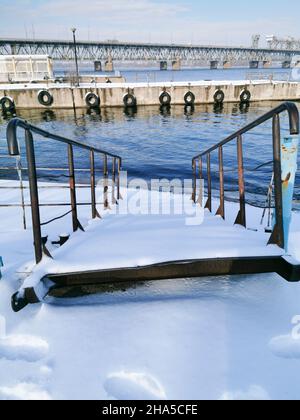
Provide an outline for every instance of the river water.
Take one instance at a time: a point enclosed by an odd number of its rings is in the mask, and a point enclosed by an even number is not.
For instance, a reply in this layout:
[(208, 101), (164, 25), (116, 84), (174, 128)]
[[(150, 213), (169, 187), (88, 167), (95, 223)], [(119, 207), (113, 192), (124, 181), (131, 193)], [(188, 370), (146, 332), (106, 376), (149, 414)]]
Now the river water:
[[(80, 109), (75, 116), (73, 111), (22, 111), (17, 115), (43, 128), (122, 156), (124, 169), (128, 171), (129, 177), (142, 177), (148, 181), (153, 178), (184, 179), (191, 179), (191, 163), (193, 156), (205, 150), (277, 105), (277, 103), (255, 103), (242, 107), (238, 104), (226, 104), (220, 109), (216, 109), (212, 106), (196, 106), (194, 110), (186, 109), (182, 106), (173, 106), (169, 109), (162, 110), (158, 107), (138, 107), (135, 113), (119, 108), (88, 112)], [(272, 165), (268, 165), (258, 170), (254, 170), (259, 166), (272, 160), (271, 121), (259, 127), (244, 137), (244, 143), (246, 188), (248, 201), (255, 204), (263, 205), (272, 173)], [(36, 144), (38, 165), (42, 167), (67, 167), (66, 147), (44, 139), (37, 139)], [(226, 190), (226, 198), (231, 199), (236, 198), (237, 186), (237, 173), (236, 142), (224, 147), (224, 155)], [(7, 120), (2, 116), (0, 120), (0, 154), (6, 154), (5, 135)], [(86, 152), (75, 153), (76, 164), (78, 168), (88, 168), (90, 158)], [(15, 171), (2, 171), (2, 166), (12, 165), (12, 161), (2, 157), (0, 161), (0, 178), (15, 178)], [(42, 180), (66, 180), (64, 173), (39, 171)], [(214, 187), (218, 188), (218, 177), (217, 154), (212, 155)], [(282, 135), (288, 134), (288, 116), (282, 115)], [(300, 200), (299, 173), (297, 177), (295, 200)], [(218, 73), (224, 78), (237, 73), (235, 69)], [(186, 79), (188, 73), (184, 71), (175, 73)], [(83, 181), (84, 174), (79, 173), (77, 178)], [(165, 72), (157, 72), (161, 76)], [(101, 162), (96, 162), (100, 166)]]

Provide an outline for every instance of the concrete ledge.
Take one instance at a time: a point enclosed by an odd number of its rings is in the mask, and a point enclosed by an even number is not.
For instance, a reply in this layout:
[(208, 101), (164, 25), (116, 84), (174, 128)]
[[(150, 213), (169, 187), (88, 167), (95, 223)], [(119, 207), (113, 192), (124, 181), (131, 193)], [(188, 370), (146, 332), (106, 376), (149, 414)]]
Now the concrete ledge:
[[(195, 104), (213, 104), (216, 90), (222, 90), (225, 96), (224, 103), (233, 103), (240, 102), (240, 94), (245, 89), (249, 90), (251, 94), (251, 101), (255, 102), (266, 101), (273, 101), (300, 100), (300, 83), (293, 82), (239, 81), (235, 81), (231, 82), (227, 81), (220, 82), (213, 81), (209, 82), (201, 81), (202, 82), (161, 83), (153, 83), (149, 84), (143, 83), (128, 84), (124, 83), (112, 84), (84, 84), (77, 88), (72, 87), (65, 85), (49, 85), (48, 87), (44, 85), (8, 85), (0, 86), (0, 99), (4, 96), (8, 96), (13, 99), (17, 110), (28, 109), (60, 109), (87, 108), (85, 99), (87, 94), (91, 92), (99, 96), (101, 103), (100, 107), (124, 107), (123, 99), (127, 93), (131, 93), (136, 97), (137, 105), (160, 105), (159, 97), (163, 91), (167, 91), (171, 96), (171, 104), (176, 105), (185, 105), (184, 98), (185, 94), (189, 91), (193, 92), (195, 96)], [(41, 105), (37, 98), (39, 91), (43, 89), (48, 90), (53, 97), (53, 104), (49, 107)]]

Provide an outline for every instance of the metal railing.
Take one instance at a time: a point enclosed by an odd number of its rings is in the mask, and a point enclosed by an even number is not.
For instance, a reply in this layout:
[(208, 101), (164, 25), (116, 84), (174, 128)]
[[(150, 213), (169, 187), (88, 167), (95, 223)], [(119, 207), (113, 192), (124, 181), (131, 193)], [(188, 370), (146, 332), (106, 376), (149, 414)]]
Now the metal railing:
[(203, 161), (206, 156), (207, 192), (207, 200), (205, 207), (212, 213), (212, 182), (211, 155), (214, 151), (218, 151), (219, 175), (219, 194), (220, 204), (216, 214), (225, 219), (225, 201), (223, 147), (233, 140), (237, 142), (238, 183), (240, 209), (235, 224), (239, 224), (246, 227), (246, 205), (245, 192), (244, 169), (243, 142), (243, 135), (271, 119), (273, 122), (272, 132), (273, 138), (273, 156), (274, 178), (275, 212), (276, 222), (270, 239), (268, 244), (275, 244), (284, 249), (284, 233), (283, 210), (282, 176), (281, 153), (281, 137), (280, 114), (287, 111), (289, 116), (289, 129), (291, 135), (299, 135), (299, 112), (297, 107), (294, 103), (286, 102), (267, 113), (233, 134), (214, 146), (193, 158), (192, 162), (193, 174), (193, 201), (197, 203), (197, 172), (201, 181), (203, 180)]
[[(40, 211), (40, 207), (47, 206), (51, 207), (54, 204), (40, 204), (39, 199), (39, 192), (37, 172), (36, 157), (33, 134), (35, 134), (67, 145), (68, 163), (68, 172), (70, 196), (70, 211), (61, 216), (61, 218), (72, 213), (72, 224), (74, 232), (83, 228), (79, 221), (77, 209), (79, 205), (90, 205), (93, 219), (100, 217), (97, 209), (96, 192), (96, 180), (95, 155), (100, 155), (103, 159), (103, 201), (104, 209), (109, 209), (109, 177), (111, 174), (111, 183), (112, 187), (111, 202), (114, 206), (120, 199), (120, 175), (122, 163), (121, 157), (87, 145), (46, 131), (40, 128), (34, 126), (19, 118), (14, 118), (8, 123), (7, 130), (7, 140), (9, 156), (20, 156), (20, 151), (17, 131), (19, 127), (25, 130), (25, 139), (28, 177), (29, 181), (30, 199), (36, 264), (42, 260), (44, 254), (51, 256), (46, 247), (42, 239), (41, 226), (47, 223), (41, 223)], [(90, 166), (89, 170), (91, 199), (90, 203), (77, 203), (76, 186), (76, 171), (74, 159), (74, 147), (88, 151), (90, 156)], [(110, 175), (109, 162), (110, 158), (112, 163)], [(67, 204), (55, 204), (62, 207)], [(58, 219), (56, 217), (53, 221)]]

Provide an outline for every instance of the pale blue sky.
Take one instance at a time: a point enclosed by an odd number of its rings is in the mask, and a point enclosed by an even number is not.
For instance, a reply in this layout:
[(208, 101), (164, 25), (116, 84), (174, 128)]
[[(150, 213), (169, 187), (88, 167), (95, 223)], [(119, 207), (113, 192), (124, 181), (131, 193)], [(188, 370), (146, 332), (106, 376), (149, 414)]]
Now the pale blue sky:
[(183, 42), (207, 44), (240, 45), (249, 45), (253, 33), (261, 33), (264, 39), (266, 35), (293, 36), (300, 39), (299, 19), (300, 15), (300, 2), (295, 0), (259, 0), (245, 1), (229, 0), (225, 1), (215, 0), (94, 0), (0, 0), (0, 37), (32, 37), (33, 33), (37, 37), (70, 38), (70, 28), (75, 25), (78, 29), (78, 37), (82, 39), (102, 40), (107, 39), (131, 40), (153, 42)]

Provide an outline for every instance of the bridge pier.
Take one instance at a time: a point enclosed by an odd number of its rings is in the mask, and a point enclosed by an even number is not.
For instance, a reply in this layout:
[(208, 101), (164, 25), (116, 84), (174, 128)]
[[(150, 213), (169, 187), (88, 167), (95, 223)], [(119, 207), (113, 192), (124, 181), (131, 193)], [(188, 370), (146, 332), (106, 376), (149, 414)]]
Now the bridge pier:
[(250, 69), (258, 69), (259, 67), (259, 61), (255, 60), (253, 60), (249, 62), (249, 65)]
[(270, 68), (272, 64), (272, 61), (266, 60), (264, 61), (263, 62), (263, 68), (266, 69)]
[(223, 69), (228, 69), (232, 68), (232, 63), (229, 61), (224, 61), (223, 64)]
[(165, 71), (168, 70), (168, 62), (166, 61), (161, 61), (160, 64), (160, 69), (161, 71)]
[(172, 69), (173, 71), (177, 71), (181, 70), (181, 59), (175, 59), (177, 60), (173, 60), (172, 63)]
[(291, 60), (286, 60), (282, 62), (282, 68), (285, 69), (290, 69), (291, 67)]
[(210, 61), (210, 68), (211, 70), (215, 70), (218, 69), (219, 63), (219, 61), (213, 60), (214, 61)]
[(110, 56), (107, 61), (105, 63), (105, 72), (112, 72), (114, 71), (114, 67), (113, 62)]
[(98, 60), (94, 62), (94, 71), (97, 72), (102, 72), (102, 64), (100, 60)]

